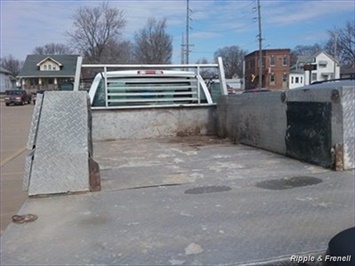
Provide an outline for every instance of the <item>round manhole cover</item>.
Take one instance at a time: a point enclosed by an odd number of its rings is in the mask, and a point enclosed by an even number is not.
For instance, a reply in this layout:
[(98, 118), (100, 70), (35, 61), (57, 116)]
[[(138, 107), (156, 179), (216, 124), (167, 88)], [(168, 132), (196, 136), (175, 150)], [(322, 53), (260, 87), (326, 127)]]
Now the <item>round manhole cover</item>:
[(277, 190), (291, 189), (293, 188), (314, 185), (322, 182), (322, 180), (318, 178), (306, 176), (298, 176), (294, 177), (286, 178), (272, 180), (262, 181), (257, 183), (256, 186), (262, 188), (266, 189)]
[(211, 193), (222, 192), (226, 191), (230, 191), (231, 189), (231, 187), (227, 186), (204, 186), (202, 187), (198, 187), (186, 190), (185, 193), (186, 194), (196, 194)]

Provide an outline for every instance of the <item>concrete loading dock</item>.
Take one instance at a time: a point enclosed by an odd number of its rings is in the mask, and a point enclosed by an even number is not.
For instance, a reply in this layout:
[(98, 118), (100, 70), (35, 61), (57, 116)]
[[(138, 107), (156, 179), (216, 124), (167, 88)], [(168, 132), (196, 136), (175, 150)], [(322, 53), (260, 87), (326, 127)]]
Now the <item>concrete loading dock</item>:
[[(109, 127), (116, 123), (98, 123), (109, 114), (113, 120), (115, 114), (121, 119), (130, 117), (120, 110), (93, 110), (94, 159), (100, 164), (102, 187), (101, 192), (46, 198), (30, 198), (19, 213), (35, 213), (39, 218), (35, 222), (21, 225), (11, 224), (2, 237), (2, 264), (122, 264), (169, 265), (188, 264), (276, 265), (289, 262), (292, 255), (314, 255), (323, 254), (331, 237), (339, 231), (354, 225), (354, 170), (337, 172), (284, 157), (287, 150), (285, 140), (287, 120), (281, 118), (275, 126), (281, 130), (264, 135), (269, 129), (263, 125), (264, 118), (257, 124), (262, 130), (250, 131), (249, 135), (242, 134), (232, 117), (238, 119), (238, 113), (222, 113), (227, 108), (240, 104), (241, 99), (259, 102), (262, 96), (266, 100), (277, 99), (284, 105), (281, 95), (272, 94), (223, 97), (220, 101), (227, 101), (228, 105), (219, 104), (215, 107), (188, 107), (204, 114), (199, 119), (199, 130), (187, 132), (186, 137), (176, 137), (180, 131), (155, 129), (167, 124), (145, 124), (145, 132), (168, 132), (168, 135), (147, 139), (133, 134), (141, 131), (135, 127), (129, 139), (112, 139), (95, 134), (96, 129), (110, 132)], [(338, 117), (331, 126), (342, 124), (342, 135), (332, 135), (331, 139), (343, 140), (342, 144), (349, 147), (354, 135), (350, 134), (354, 121), (346, 116)], [(278, 154), (240, 144), (235, 145), (224, 139), (201, 135), (214, 132), (233, 138), (236, 142), (255, 141), (249, 143), (264, 149), (263, 137), (267, 135), (275, 147), (279, 147)], [(184, 111), (173, 110), (168, 112), (173, 117), (179, 117), (168, 121), (186, 122)], [(166, 113), (169, 109), (159, 108), (147, 109), (143, 112)], [(260, 106), (260, 117), (264, 116), (267, 109)], [(340, 98), (340, 106), (346, 109), (348, 105)], [(287, 117), (285, 109), (281, 109), (280, 117)], [(327, 92), (318, 90), (328, 100)], [(246, 110), (235, 108), (243, 114), (247, 114)], [(349, 157), (354, 154), (348, 150)]]

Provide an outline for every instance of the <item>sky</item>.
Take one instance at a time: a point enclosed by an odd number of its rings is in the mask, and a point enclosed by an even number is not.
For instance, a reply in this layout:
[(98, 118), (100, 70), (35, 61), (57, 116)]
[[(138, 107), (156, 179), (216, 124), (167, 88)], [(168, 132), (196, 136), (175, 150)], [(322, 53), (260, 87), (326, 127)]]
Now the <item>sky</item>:
[[(329, 38), (329, 30), (344, 27), (347, 21), (354, 21), (355, 4), (353, 0), (260, 0), (262, 44), (263, 49), (277, 49), (288, 48), (292, 50), (298, 45), (312, 45), (316, 43), (324, 44)], [(66, 32), (71, 30), (73, 25), (73, 16), (76, 10), (83, 6), (97, 6), (102, 1), (85, 0), (70, 1), (58, 0), (54, 1), (42, 0), (25, 1), (21, 0), (0, 0), (1, 17), (0, 52), (1, 57), (12, 55), (17, 59), (24, 61), (27, 55), (32, 53), (33, 49), (38, 46), (43, 46), (51, 42), (68, 44)], [(191, 45), (188, 62), (193, 63), (204, 58), (211, 62), (216, 51), (221, 48), (235, 45), (248, 52), (258, 51), (258, 23), (257, 0), (190, 0), (189, 39)], [(186, 41), (187, 0), (168, 0), (154, 1), (148, 0), (132, 1), (111, 0), (109, 4), (122, 10), (127, 23), (122, 33), (122, 39), (133, 41), (135, 33), (144, 27), (148, 19), (153, 17), (159, 20), (165, 18), (167, 22), (167, 33), (173, 37), (173, 52), (172, 63), (179, 64), (181, 60), (181, 51), (182, 37)]]

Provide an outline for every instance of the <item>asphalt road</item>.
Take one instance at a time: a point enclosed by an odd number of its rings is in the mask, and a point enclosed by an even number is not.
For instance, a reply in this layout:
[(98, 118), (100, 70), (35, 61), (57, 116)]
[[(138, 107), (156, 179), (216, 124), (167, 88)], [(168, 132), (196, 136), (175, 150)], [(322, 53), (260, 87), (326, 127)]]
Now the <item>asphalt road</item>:
[(11, 221), (11, 216), (16, 214), (27, 198), (27, 193), (22, 190), (22, 184), (25, 162), (25, 158), (28, 152), (26, 148), (30, 124), (32, 119), (33, 105), (17, 106), (12, 106), (6, 107), (3, 101), (0, 103), (1, 123), (1, 130), (0, 134), (1, 140), (0, 144), (1, 150), (0, 170), (1, 186), (1, 216), (1, 233), (3, 232)]

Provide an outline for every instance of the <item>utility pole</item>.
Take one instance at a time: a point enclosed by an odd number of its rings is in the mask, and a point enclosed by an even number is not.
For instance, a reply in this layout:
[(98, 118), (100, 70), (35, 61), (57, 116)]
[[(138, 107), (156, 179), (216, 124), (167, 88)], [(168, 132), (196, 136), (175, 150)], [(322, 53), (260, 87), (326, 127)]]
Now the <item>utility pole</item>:
[(189, 64), (189, 47), (190, 49), (189, 44), (189, 27), (190, 15), (189, 0), (187, 0), (187, 5), (186, 22), (186, 64)]
[(260, 0), (257, 0), (258, 18), (258, 22), (259, 32), (258, 36), (259, 46), (259, 57), (258, 61), (259, 71), (259, 89), (263, 88), (262, 87), (262, 36), (261, 19), (261, 13), (260, 8), (261, 10), (260, 4)]
[(189, 6), (189, 0), (187, 0), (187, 4), (186, 21), (186, 42), (184, 45), (184, 40), (182, 40), (182, 45), (181, 43), (182, 50), (181, 52), (183, 56), (184, 54), (184, 59), (182, 62), (185, 64), (189, 64), (189, 57), (190, 47), (195, 46), (188, 43), (190, 42), (189, 38), (190, 22), (191, 18), (190, 17), (190, 12), (192, 12), (192, 11)]
[(185, 51), (184, 36), (182, 32), (182, 36), (181, 51), (181, 64), (184, 64), (185, 62)]

